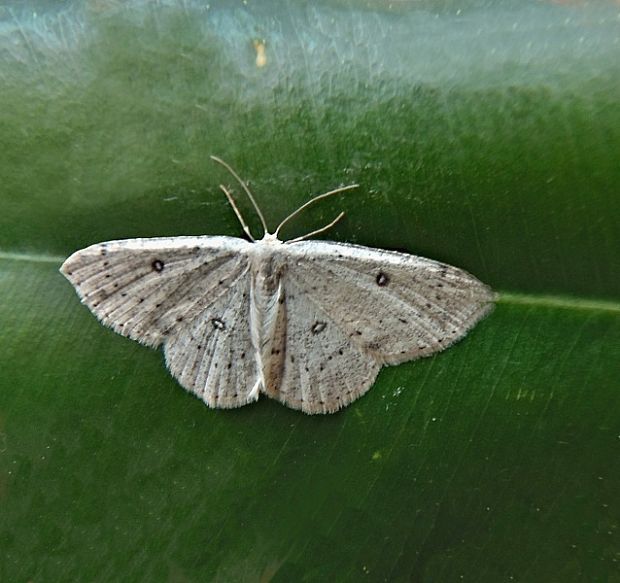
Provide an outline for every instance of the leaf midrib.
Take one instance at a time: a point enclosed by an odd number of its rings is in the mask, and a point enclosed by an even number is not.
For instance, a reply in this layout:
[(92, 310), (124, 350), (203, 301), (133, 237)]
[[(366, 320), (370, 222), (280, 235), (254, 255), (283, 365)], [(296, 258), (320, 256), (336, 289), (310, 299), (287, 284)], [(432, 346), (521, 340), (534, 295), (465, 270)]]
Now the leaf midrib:
[[(542, 294), (530, 294), (517, 292), (497, 290), (498, 295), (497, 304), (536, 306), (578, 310), (620, 313), (620, 303), (607, 300), (600, 300), (588, 298), (559, 296)], [(52, 255), (0, 251), (0, 260), (22, 261), (36, 263), (51, 263), (60, 266), (66, 258)]]

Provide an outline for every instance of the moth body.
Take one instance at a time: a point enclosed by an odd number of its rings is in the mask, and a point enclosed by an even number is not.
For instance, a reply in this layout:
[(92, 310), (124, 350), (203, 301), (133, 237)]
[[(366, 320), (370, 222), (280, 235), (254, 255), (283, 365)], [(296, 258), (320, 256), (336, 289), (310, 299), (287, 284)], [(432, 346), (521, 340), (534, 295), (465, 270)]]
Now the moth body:
[(276, 382), (282, 367), (282, 362), (286, 349), (284, 336), (280, 334), (285, 316), (285, 292), (282, 280), (286, 267), (282, 252), (282, 242), (269, 233), (264, 238), (256, 242), (248, 248), (249, 260), (249, 267), (251, 271), (250, 304), (250, 332), (259, 374), (259, 381), (254, 391), (264, 391), (268, 388), (273, 392), (277, 390)]

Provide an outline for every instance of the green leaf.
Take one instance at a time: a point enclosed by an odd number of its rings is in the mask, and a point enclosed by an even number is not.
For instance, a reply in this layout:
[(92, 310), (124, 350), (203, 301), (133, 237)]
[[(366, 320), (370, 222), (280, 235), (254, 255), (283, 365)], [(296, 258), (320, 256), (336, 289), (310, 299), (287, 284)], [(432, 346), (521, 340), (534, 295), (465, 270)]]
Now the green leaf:
[[(617, 41), (618, 9), (615, 3), (457, 2), (412, 3), (189, 3), (94, 3), (50, 9), (36, 2), (0, 10), (0, 308), (0, 577), (4, 581), (542, 581), (619, 581), (620, 393), (619, 251), (620, 46)], [(236, 411), (211, 410), (180, 388), (165, 370), (162, 356), (100, 326), (57, 270), (64, 256), (91, 243), (122, 237), (194, 234), (240, 234), (240, 229), (217, 185), (230, 179), (208, 159), (213, 153), (227, 160), (249, 183), (272, 227), (311, 195), (354, 181), (362, 188), (319, 205), (286, 228), (289, 239), (318, 227), (344, 209), (348, 217), (329, 234), (332, 239), (403, 250), (462, 266), (501, 292), (497, 309), (459, 344), (432, 358), (384, 369), (369, 394), (335, 415), (309, 417), (265, 399)], [(256, 234), (260, 226), (247, 201), (239, 201)]]

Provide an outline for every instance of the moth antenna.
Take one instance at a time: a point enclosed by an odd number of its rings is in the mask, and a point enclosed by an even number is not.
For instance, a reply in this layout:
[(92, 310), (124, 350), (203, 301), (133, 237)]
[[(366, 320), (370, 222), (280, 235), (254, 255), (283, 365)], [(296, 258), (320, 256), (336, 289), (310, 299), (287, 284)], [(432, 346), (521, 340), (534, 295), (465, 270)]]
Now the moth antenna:
[(249, 238), (252, 242), (256, 242), (242, 216), (232, 196), (224, 186), (220, 184), (220, 189), (224, 192), (238, 219), (241, 224), (244, 231)]
[[(277, 228), (274, 234), (277, 237), (280, 230), (286, 223), (308, 207), (318, 201), (329, 196), (359, 187), (359, 184), (350, 184), (352, 185), (343, 186), (320, 195), (316, 196), (308, 201), (284, 219)], [(329, 228), (339, 220), (345, 213), (341, 213), (337, 219), (325, 227), (316, 231), (311, 232), (303, 237), (299, 237), (287, 242), (291, 242), (301, 240), (306, 237), (316, 234)]]
[[(264, 216), (254, 198), (254, 197), (245, 183), (231, 167), (231, 166), (218, 157), (211, 155), (210, 158), (221, 165), (228, 170), (233, 177), (237, 180), (250, 200), (259, 217), (264, 230), (264, 234), (268, 234), (268, 228)], [(238, 218), (240, 214), (234, 205), (233, 206), (236, 211)], [(229, 198), (229, 202), (231, 199), (228, 193), (226, 193)], [(246, 225), (242, 220), (242, 225)]]
[(287, 244), (298, 242), (325, 231), (329, 229), (335, 225), (345, 214), (344, 212), (341, 212), (335, 219), (325, 226), (300, 237), (299, 237), (283, 242)]

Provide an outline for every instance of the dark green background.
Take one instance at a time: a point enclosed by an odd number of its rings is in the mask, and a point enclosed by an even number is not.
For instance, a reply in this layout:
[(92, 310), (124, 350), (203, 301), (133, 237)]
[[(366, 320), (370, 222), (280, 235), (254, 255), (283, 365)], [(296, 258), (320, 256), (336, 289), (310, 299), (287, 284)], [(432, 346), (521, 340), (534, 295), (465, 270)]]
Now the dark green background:
[[(317, 2), (180, 2), (156, 3), (4, 3), (0, 8), (0, 580), (4, 581), (605, 581), (620, 582), (620, 264), (620, 16), (616, 2)], [(216, 186), (230, 179), (208, 160), (211, 153), (225, 158), (248, 180), (272, 227), (310, 196), (344, 183), (359, 182), (361, 189), (324, 202), (286, 228), (289, 239), (317, 227), (345, 209), (347, 218), (328, 235), (330, 239), (404, 250), (463, 266), (500, 292), (498, 308), (461, 343), (436, 357), (384, 370), (369, 394), (338, 414), (312, 418), (267, 400), (233, 411), (212, 411), (180, 388), (164, 369), (162, 356), (100, 327), (57, 271), (63, 257), (94, 242), (125, 237), (192, 234), (241, 234), (236, 219)], [(256, 67), (256, 41), (265, 43), (266, 66)], [(258, 223), (245, 200), (239, 201), (258, 236)]]

